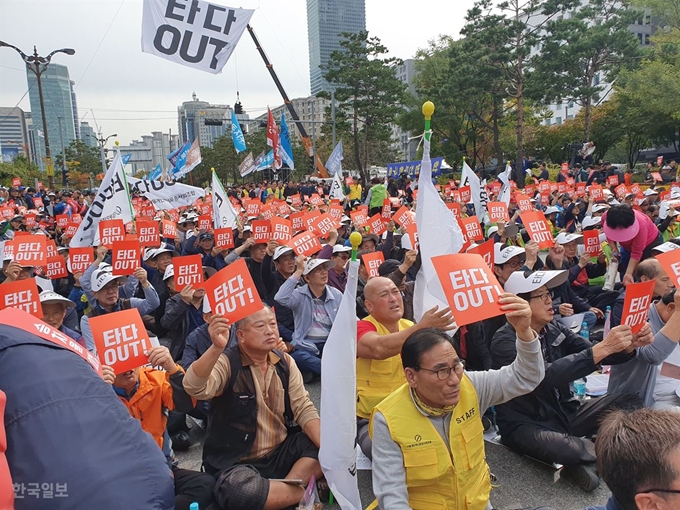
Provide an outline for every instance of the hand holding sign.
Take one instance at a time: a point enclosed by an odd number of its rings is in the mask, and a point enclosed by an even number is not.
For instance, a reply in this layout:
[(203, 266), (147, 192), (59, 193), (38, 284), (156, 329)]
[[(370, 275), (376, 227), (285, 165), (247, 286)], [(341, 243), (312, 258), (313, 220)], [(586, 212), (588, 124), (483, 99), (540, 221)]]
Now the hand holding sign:
[(90, 318), (89, 323), (101, 362), (113, 368), (115, 373), (119, 374), (147, 364), (148, 360), (146, 354), (152, 347), (150, 339), (137, 308), (129, 309)]
[(230, 334), (230, 327), (229, 320), (219, 315), (214, 315), (209, 323), (208, 332), (213, 345), (220, 351), (222, 351), (226, 348)]
[(213, 313), (223, 316), (233, 323), (249, 315), (262, 309), (262, 303), (244, 259), (240, 259), (214, 274), (205, 284), (206, 297), (210, 304)]

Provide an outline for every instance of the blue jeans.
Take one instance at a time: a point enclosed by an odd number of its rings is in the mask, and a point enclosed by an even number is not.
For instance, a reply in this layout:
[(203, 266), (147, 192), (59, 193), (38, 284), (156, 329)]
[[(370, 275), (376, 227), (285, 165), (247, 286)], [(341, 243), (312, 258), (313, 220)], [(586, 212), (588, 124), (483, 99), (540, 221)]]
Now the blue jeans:
[(321, 375), (321, 357), (325, 341), (318, 342), (314, 342), (319, 351), (318, 355), (311, 351), (303, 348), (297, 348), (290, 354), (295, 361), (301, 373), (311, 373), (316, 376)]

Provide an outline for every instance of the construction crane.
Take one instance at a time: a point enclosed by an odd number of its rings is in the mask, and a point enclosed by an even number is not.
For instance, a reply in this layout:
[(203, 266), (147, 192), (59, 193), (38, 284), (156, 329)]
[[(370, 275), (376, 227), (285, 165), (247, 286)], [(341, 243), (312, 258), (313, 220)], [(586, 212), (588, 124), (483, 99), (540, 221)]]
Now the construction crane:
[(247, 29), (273, 80), (283, 99), (284, 103), (297, 127), (302, 143), (306, 150), (309, 156), (315, 159), (315, 167), (320, 177), (325, 178), (329, 177), (328, 172), (317, 154), (313, 154), (312, 143), (295, 109), (283, 87), (271, 63), (266, 55), (257, 38), (252, 28), (248, 23)]

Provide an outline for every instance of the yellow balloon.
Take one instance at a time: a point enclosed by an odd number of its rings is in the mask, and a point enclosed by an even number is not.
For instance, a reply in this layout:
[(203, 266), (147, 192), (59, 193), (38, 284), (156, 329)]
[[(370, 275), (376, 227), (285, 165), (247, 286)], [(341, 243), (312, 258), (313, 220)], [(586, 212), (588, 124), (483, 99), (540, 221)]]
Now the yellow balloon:
[(432, 119), (431, 118), (435, 110), (435, 106), (433, 102), (429, 101), (427, 101), (423, 104), (422, 108), (422, 112), (426, 120)]
[(358, 232), (354, 232), (350, 235), (349, 239), (353, 249), (357, 249), (360, 244), (361, 244), (362, 240), (362, 235)]

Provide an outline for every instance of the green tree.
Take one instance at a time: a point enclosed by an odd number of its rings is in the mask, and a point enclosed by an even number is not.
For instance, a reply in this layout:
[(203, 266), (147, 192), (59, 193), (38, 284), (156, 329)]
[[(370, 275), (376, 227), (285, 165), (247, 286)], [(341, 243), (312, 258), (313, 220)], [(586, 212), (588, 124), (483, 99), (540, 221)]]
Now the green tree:
[(395, 71), (401, 60), (386, 57), (388, 50), (377, 37), (369, 37), (368, 32), (362, 31), (356, 34), (342, 32), (341, 51), (332, 51), (328, 65), (325, 69), (325, 78), (329, 83), (337, 85), (335, 96), (339, 103), (338, 108), (345, 110), (352, 126), (352, 150), (356, 168), (365, 180), (368, 181), (370, 164), (386, 157), (389, 153), (388, 146), (391, 141), (391, 126), (402, 109), (402, 105), (405, 95), (405, 85), (397, 79)]
[[(83, 140), (75, 139), (64, 149), (66, 163), (69, 168), (77, 168), (77, 171), (87, 175), (94, 175), (102, 173), (102, 167), (99, 149), (94, 147), (89, 147)], [(62, 156), (60, 152), (55, 158), (55, 169), (63, 169)]]
[(640, 15), (640, 11), (627, 8), (625, 4), (617, 0), (587, 0), (569, 16), (554, 19), (545, 25), (545, 34), (540, 38), (541, 52), (533, 59), (535, 95), (548, 103), (564, 100), (578, 104), (584, 111), (583, 133), (586, 140), (590, 140), (592, 121), (592, 108), (603, 99), (604, 83), (612, 83), (620, 70), (625, 67), (639, 65), (640, 49), (639, 40), (627, 29)]
[(6, 163), (0, 162), (0, 183), (4, 186), (11, 187), (13, 177), (19, 177), (23, 185), (33, 187), (35, 179), (41, 180), (46, 178), (45, 173), (41, 172), (37, 166), (31, 163), (29, 159), (24, 155), (19, 155), (10, 163)]

